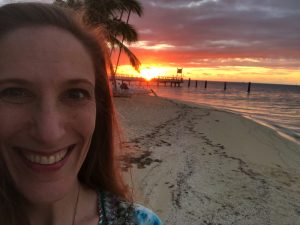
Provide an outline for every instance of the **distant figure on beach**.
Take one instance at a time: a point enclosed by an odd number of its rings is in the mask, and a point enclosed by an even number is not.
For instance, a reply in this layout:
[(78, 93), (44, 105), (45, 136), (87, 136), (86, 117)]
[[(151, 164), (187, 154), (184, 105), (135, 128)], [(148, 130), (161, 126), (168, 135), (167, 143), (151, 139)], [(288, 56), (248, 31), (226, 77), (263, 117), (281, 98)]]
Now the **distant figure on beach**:
[(127, 84), (125, 83), (121, 83), (120, 88), (124, 90), (128, 90), (129, 88)]
[(0, 177), (0, 223), (4, 225), (104, 225), (108, 224), (121, 225), (158, 225), (162, 224), (157, 216), (149, 209), (134, 203), (122, 178), (114, 152), (114, 124), (112, 100), (106, 70), (108, 63), (105, 40), (101, 35), (101, 31), (96, 32), (85, 27), (79, 18), (70, 11), (52, 5), (37, 3), (16, 3), (0, 7)]

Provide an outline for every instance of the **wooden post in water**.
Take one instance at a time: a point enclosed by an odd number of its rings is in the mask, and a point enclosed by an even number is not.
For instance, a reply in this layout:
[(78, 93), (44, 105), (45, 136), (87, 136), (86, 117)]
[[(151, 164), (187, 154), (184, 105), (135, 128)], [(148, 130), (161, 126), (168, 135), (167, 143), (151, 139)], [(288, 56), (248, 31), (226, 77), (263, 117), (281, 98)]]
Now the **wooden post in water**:
[(226, 91), (227, 87), (227, 82), (224, 82), (224, 91)]
[(205, 85), (204, 86), (206, 90), (207, 88), (207, 81), (205, 81)]
[(190, 85), (191, 79), (189, 77), (188, 83), (188, 87), (190, 87)]
[(195, 85), (196, 89), (198, 85), (198, 81), (196, 80)]
[(249, 82), (248, 85), (248, 91), (247, 89), (248, 94), (250, 94), (251, 88), (251, 82)]

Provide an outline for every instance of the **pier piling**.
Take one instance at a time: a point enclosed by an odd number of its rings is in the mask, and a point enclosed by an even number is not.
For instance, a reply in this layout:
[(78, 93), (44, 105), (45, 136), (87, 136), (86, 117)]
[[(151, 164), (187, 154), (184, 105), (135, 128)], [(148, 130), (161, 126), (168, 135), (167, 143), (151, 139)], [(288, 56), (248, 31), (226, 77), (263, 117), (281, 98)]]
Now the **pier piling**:
[[(161, 76), (153, 79), (149, 81), (144, 78), (140, 77), (122, 76), (121, 77), (120, 75), (115, 78), (118, 82), (118, 84), (126, 84), (129, 86), (133, 83), (137, 83), (137, 85), (150, 87), (151, 85), (155, 85), (155, 82), (158, 88), (162, 82), (166, 88), (170, 83), (170, 87), (181, 87), (181, 83), (185, 84), (185, 82), (182, 77), (173, 76), (171, 77)], [(248, 82), (247, 91), (248, 94), (250, 94), (252, 86), (252, 82)], [(223, 90), (227, 92), (227, 81), (223, 81)], [(200, 83), (202, 83), (202, 80), (195, 80), (195, 88), (197, 88)], [(193, 86), (191, 78), (188, 78), (188, 87), (189, 89), (192, 84)], [(208, 87), (208, 79), (204, 81), (204, 88), (207, 89)], [(212, 80), (212, 84), (214, 87), (214, 83)]]
[(251, 88), (251, 82), (249, 82), (248, 85), (248, 91), (247, 89), (248, 94), (250, 94)]

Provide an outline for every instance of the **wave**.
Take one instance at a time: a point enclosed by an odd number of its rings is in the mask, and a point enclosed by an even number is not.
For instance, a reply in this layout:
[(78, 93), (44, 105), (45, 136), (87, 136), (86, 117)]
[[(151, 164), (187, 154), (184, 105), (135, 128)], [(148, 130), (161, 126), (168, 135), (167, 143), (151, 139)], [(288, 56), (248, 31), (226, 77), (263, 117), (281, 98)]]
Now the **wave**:
[[(198, 104), (211, 106), (237, 113), (254, 120), (275, 130), (284, 136), (294, 140), (300, 143), (300, 86), (260, 84), (254, 85), (253, 92), (249, 95), (244, 91), (245, 83), (234, 83), (231, 90), (225, 92), (220, 89), (223, 86), (219, 83), (217, 83), (209, 90), (181, 87), (183, 88), (160, 87), (158, 88), (152, 87), (159, 96), (167, 97), (185, 101), (189, 101)], [(209, 85), (212, 86), (213, 82)]]

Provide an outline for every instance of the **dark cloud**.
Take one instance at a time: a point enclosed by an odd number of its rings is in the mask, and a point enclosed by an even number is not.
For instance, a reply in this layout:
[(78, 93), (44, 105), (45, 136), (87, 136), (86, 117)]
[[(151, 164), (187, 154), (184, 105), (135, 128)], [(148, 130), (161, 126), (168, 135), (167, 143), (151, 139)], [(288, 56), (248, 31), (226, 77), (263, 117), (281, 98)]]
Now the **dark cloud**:
[[(169, 54), (173, 60), (178, 61), (185, 59), (185, 63), (194, 62), (202, 58), (287, 58), (300, 59), (300, 0), (294, 0), (204, 0), (200, 1), (174, 0), (142, 0), (145, 11), (143, 18), (132, 17), (131, 22), (137, 27), (140, 32), (140, 39), (145, 45), (150, 46), (162, 45), (175, 46), (172, 48), (168, 48), (162, 51), (146, 50), (150, 53), (144, 53), (145, 55), (158, 54), (155, 58), (160, 59)], [(142, 54), (142, 49), (135, 49), (136, 52)]]
[[(132, 16), (130, 21), (139, 31), (141, 43), (140, 47), (132, 47), (133, 50), (144, 63), (159, 62), (172, 65), (179, 64), (183, 66), (209, 66), (218, 64), (223, 65), (219, 59), (230, 59), (225, 62), (231, 65), (243, 65), (248, 66), (255, 65), (279, 67), (300, 68), (300, 0), (140, 0), (144, 7), (144, 14), (141, 19), (136, 16)], [(0, 0), (0, 4), (11, 2), (13, 0)], [(241, 61), (240, 58), (248, 59), (253, 58), (258, 60), (248, 60)], [(39, 0), (45, 2), (52, 2), (52, 0)], [(204, 59), (210, 59), (208, 62)]]

